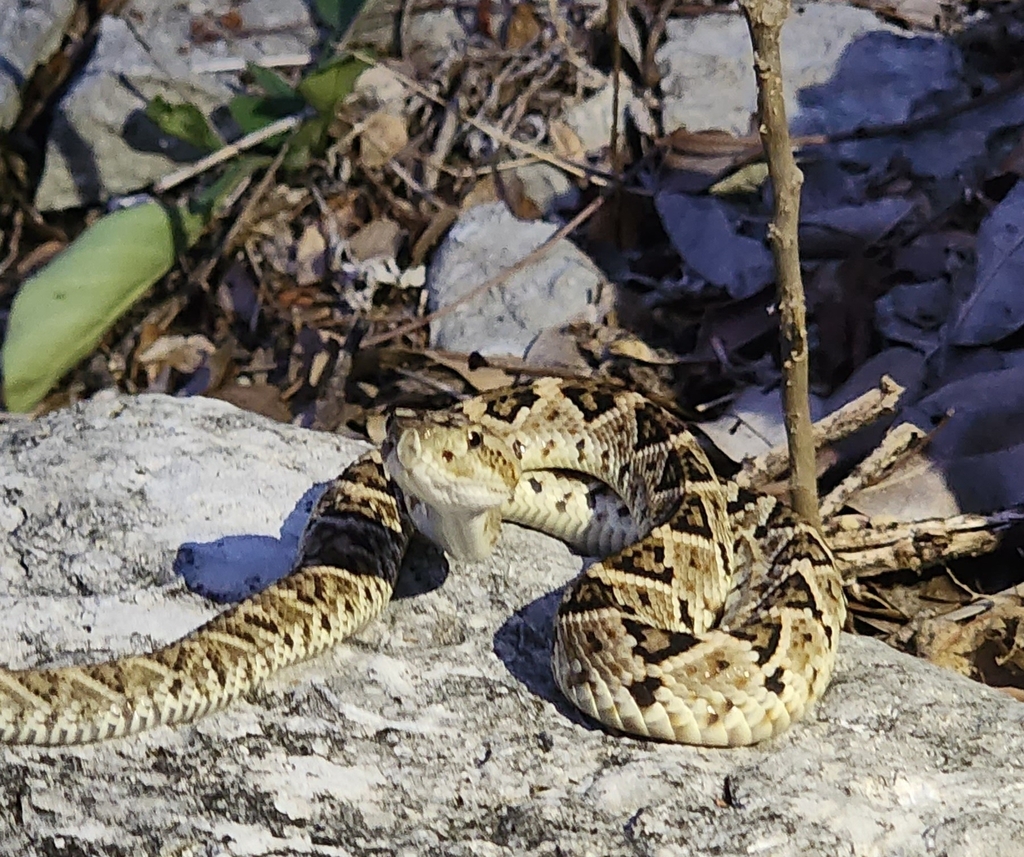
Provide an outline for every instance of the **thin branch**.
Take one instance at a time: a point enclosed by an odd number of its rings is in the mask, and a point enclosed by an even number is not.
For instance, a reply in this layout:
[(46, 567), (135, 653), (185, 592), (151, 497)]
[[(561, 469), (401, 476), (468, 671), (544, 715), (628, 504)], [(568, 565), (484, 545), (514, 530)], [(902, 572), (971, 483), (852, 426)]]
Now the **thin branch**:
[(775, 212), (769, 231), (778, 279), (783, 378), (782, 395), (791, 463), (790, 490), (791, 504), (796, 513), (820, 529), (820, 515), (818, 510), (814, 446), (809, 405), (808, 348), (804, 291), (801, 277), (797, 236), (800, 190), (803, 178), (793, 156), (784, 104), (780, 42), (781, 29), (789, 10), (788, 0), (740, 0), (751, 35), (758, 92), (759, 132), (766, 152), (775, 201)]
[(821, 505), (821, 514), (826, 519), (837, 514), (852, 496), (865, 487), (879, 482), (911, 453), (922, 448), (927, 443), (928, 434), (911, 423), (903, 423), (887, 434), (877, 448), (866, 458), (838, 485), (824, 499)]
[(1001, 544), (1007, 531), (1024, 523), (1024, 507), (1014, 507), (988, 515), (968, 514), (942, 519), (905, 522), (867, 518), (860, 515), (840, 515), (827, 520), (826, 536), (846, 582), (899, 570), (918, 571), (959, 558), (977, 556), (992, 552)]
[[(888, 376), (883, 376), (878, 387), (867, 392), (813, 424), (812, 428), (815, 448), (835, 444), (884, 416), (894, 415), (904, 388)], [(789, 463), (787, 444), (772, 449), (762, 455), (746, 460), (734, 480), (743, 487), (754, 488), (765, 485), (779, 478), (786, 470)], [(829, 513), (822, 511), (823, 517), (828, 517)]]
[(195, 176), (234, 157), (244, 151), (259, 145), (268, 139), (296, 127), (303, 121), (315, 114), (308, 109), (299, 113), (282, 118), (256, 131), (246, 135), (238, 140), (183, 168), (167, 175), (156, 182), (153, 187), (153, 194), (162, 193)]
[[(468, 124), (502, 144), (519, 153), (524, 153), (561, 170), (579, 179), (585, 179), (601, 187), (611, 182), (587, 166), (570, 161), (531, 143), (515, 139), (498, 127), (469, 115), (460, 109), (454, 107), (412, 78), (391, 66), (385, 66), (405, 87), (445, 110), (455, 110), (460, 120)], [(378, 59), (358, 50), (353, 50), (350, 55), (370, 65), (382, 65)]]

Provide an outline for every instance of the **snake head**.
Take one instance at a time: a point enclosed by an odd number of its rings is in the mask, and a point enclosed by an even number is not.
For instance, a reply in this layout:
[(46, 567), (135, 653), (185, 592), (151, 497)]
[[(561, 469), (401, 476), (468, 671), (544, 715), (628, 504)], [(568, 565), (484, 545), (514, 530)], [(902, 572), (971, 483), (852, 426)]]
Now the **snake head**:
[(386, 438), (381, 448), (386, 467), (404, 494), (408, 510), (418, 529), (457, 559), (479, 559), (489, 554), (499, 536), (502, 509), (511, 498), (520, 475), (518, 457), (505, 441), (485, 431), (483, 427), (468, 420), (433, 414), (410, 416), (392, 414), (388, 421)]

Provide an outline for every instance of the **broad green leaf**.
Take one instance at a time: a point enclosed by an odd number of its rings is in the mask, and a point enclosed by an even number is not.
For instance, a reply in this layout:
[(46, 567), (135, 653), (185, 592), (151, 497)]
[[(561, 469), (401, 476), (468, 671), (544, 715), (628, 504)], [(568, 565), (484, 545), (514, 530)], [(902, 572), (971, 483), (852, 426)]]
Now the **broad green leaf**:
[(331, 32), (333, 39), (338, 40), (346, 34), (364, 6), (364, 0), (315, 0), (314, 5), (317, 17)]
[(294, 133), (289, 141), (289, 148), (284, 158), (282, 165), (285, 170), (292, 171), (304, 169), (308, 166), (311, 159), (321, 157), (325, 152), (329, 139), (329, 131), (332, 120), (330, 116), (321, 116), (317, 115), (303, 123)]
[(256, 85), (260, 87), (267, 96), (279, 98), (294, 97), (294, 88), (278, 73), (270, 69), (265, 68), (249, 61), (246, 65), (247, 73), (252, 77)]
[(760, 161), (743, 167), (715, 184), (707, 191), (712, 195), (722, 197), (734, 195), (744, 195), (758, 193), (768, 179), (768, 165)]
[[(294, 95), (283, 97), (271, 96), (238, 95), (231, 99), (228, 105), (229, 112), (244, 134), (248, 134), (257, 131), (276, 120), (301, 111), (305, 106), (305, 101)], [(267, 141), (272, 145), (281, 141), (283, 136)]]
[(191, 207), (191, 211), (204, 214), (207, 219), (211, 219), (215, 211), (232, 196), (241, 183), (257, 170), (268, 166), (274, 161), (271, 156), (247, 153), (240, 155), (231, 161), (218, 179), (195, 197)]
[(187, 103), (172, 104), (159, 95), (150, 100), (145, 109), (146, 116), (157, 125), (162, 132), (181, 140), (205, 152), (213, 152), (225, 145), (203, 113), (195, 105)]
[(205, 223), (205, 216), (181, 209), (168, 209), (154, 202), (115, 212), (96, 222), (47, 265), (21, 285), (12, 306), (2, 353), (4, 372), (4, 400), (9, 411), (23, 412), (31, 410), (70, 367), (92, 351), (112, 324), (175, 263), (178, 254), (196, 241)]
[(322, 115), (333, 115), (336, 105), (352, 92), (354, 83), (358, 76), (370, 66), (366, 62), (352, 57), (340, 57), (319, 69), (309, 74), (298, 84), (297, 92)]

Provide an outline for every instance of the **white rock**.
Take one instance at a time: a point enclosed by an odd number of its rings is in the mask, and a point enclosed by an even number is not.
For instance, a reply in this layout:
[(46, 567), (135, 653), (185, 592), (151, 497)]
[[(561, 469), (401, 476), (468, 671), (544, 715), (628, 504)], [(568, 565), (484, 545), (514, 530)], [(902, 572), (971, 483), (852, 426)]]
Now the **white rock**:
[(430, 265), (427, 284), (431, 312), (459, 302), (457, 309), (431, 324), (431, 343), (438, 348), (489, 355), (512, 354), (520, 357), (541, 330), (575, 319), (595, 321), (604, 313), (604, 277), (591, 260), (568, 240), (559, 241), (541, 260), (526, 267), (486, 292), (463, 302), (463, 296), (528, 255), (550, 237), (558, 228), (551, 223), (519, 220), (513, 216), (502, 202), (476, 206), (463, 214), (449, 232)]
[[(721, 129), (742, 136), (757, 130), (751, 123), (756, 110), (756, 91), (749, 31), (742, 15), (720, 14), (671, 19), (666, 24), (666, 42), (658, 49), (655, 58), (662, 76), (661, 86), (665, 96), (663, 122), (667, 132), (683, 126), (693, 132), (708, 129)], [(882, 22), (869, 10), (829, 3), (807, 2), (792, 10), (783, 27), (782, 52), (787, 114), (794, 123), (799, 121), (800, 112), (799, 91), (805, 87), (825, 83), (833, 73), (847, 45), (857, 37), (874, 30), (895, 30)]]
[[(485, 563), (455, 567), (439, 587), (444, 561), (424, 551), (402, 585), (406, 594), (348, 644), (274, 678), (249, 698), (194, 725), (74, 749), (0, 748), (0, 841), (7, 854), (80, 853), (395, 855), (770, 855), (1020, 855), (1024, 831), (1024, 708), (1003, 695), (860, 638), (844, 637), (833, 687), (806, 720), (764, 747), (730, 751), (704, 750), (615, 737), (576, 716), (556, 692), (548, 669), (549, 627), (560, 585), (577, 570), (577, 560), (557, 541), (509, 526), (495, 555)], [(310, 503), (312, 486), (331, 478), (361, 447), (351, 442), (270, 422), (212, 400), (146, 397), (94, 402), (29, 422), (0, 422), (0, 495), (25, 518), (0, 544), (0, 663), (81, 660), (144, 648), (187, 631), (216, 609), (186, 589), (174, 571), (188, 553), (194, 564), (211, 543), (237, 545), (242, 560), (231, 570), (238, 592), (267, 566), (283, 571)], [(71, 571), (93, 550), (119, 559), (84, 587)]]
[(65, 29), (76, 8), (75, 0), (20, 0), (15, 11), (13, 5), (8, 6), (0, 17), (0, 56), (4, 60), (0, 65), (0, 128), (7, 130), (13, 124), (21, 108), (21, 90), (38, 65), (45, 62), (59, 49)]
[(57, 106), (47, 145), (45, 166), (35, 202), (41, 210), (74, 207), (139, 189), (180, 166), (180, 162), (198, 157), (196, 150), (162, 134), (142, 113), (148, 100), (160, 96), (175, 104), (190, 101), (208, 116), (238, 89), (237, 77), (247, 61), (262, 63), (285, 57), (296, 65), (304, 65), (319, 36), (308, 5), (298, 0), (269, 0), (245, 4), (243, 31), (209, 39), (193, 36), (193, 27), (217, 33), (219, 12), (205, 12), (186, 3), (166, 3), (161, 0), (135, 0), (119, 15), (104, 15), (98, 27), (96, 45), (84, 69), (74, 76)]

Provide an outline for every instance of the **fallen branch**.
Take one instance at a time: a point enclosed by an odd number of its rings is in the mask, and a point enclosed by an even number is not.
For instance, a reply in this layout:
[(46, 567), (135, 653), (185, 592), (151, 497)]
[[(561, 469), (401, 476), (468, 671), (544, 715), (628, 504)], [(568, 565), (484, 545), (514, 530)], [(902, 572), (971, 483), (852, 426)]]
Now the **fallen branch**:
[(944, 519), (930, 519), (913, 522), (884, 521), (860, 515), (841, 515), (826, 520), (824, 532), (847, 583), (857, 579), (899, 570), (918, 571), (955, 559), (977, 556), (992, 552), (1000, 545), (1007, 529), (1024, 523), (1024, 505), (989, 515), (967, 514)]
[[(870, 390), (812, 425), (812, 440), (815, 449), (838, 442), (884, 416), (894, 414), (904, 388), (888, 376), (882, 376), (877, 389)], [(785, 472), (789, 465), (789, 445), (780, 445), (761, 455), (745, 461), (740, 471), (733, 479), (744, 488), (760, 487), (776, 480)], [(820, 515), (827, 516), (823, 510)]]
[(829, 494), (822, 502), (821, 512), (823, 519), (835, 516), (853, 495), (866, 486), (878, 483), (912, 452), (920, 448), (927, 440), (928, 434), (913, 424), (905, 423), (898, 426), (887, 434), (877, 448), (869, 455), (838, 485)]

